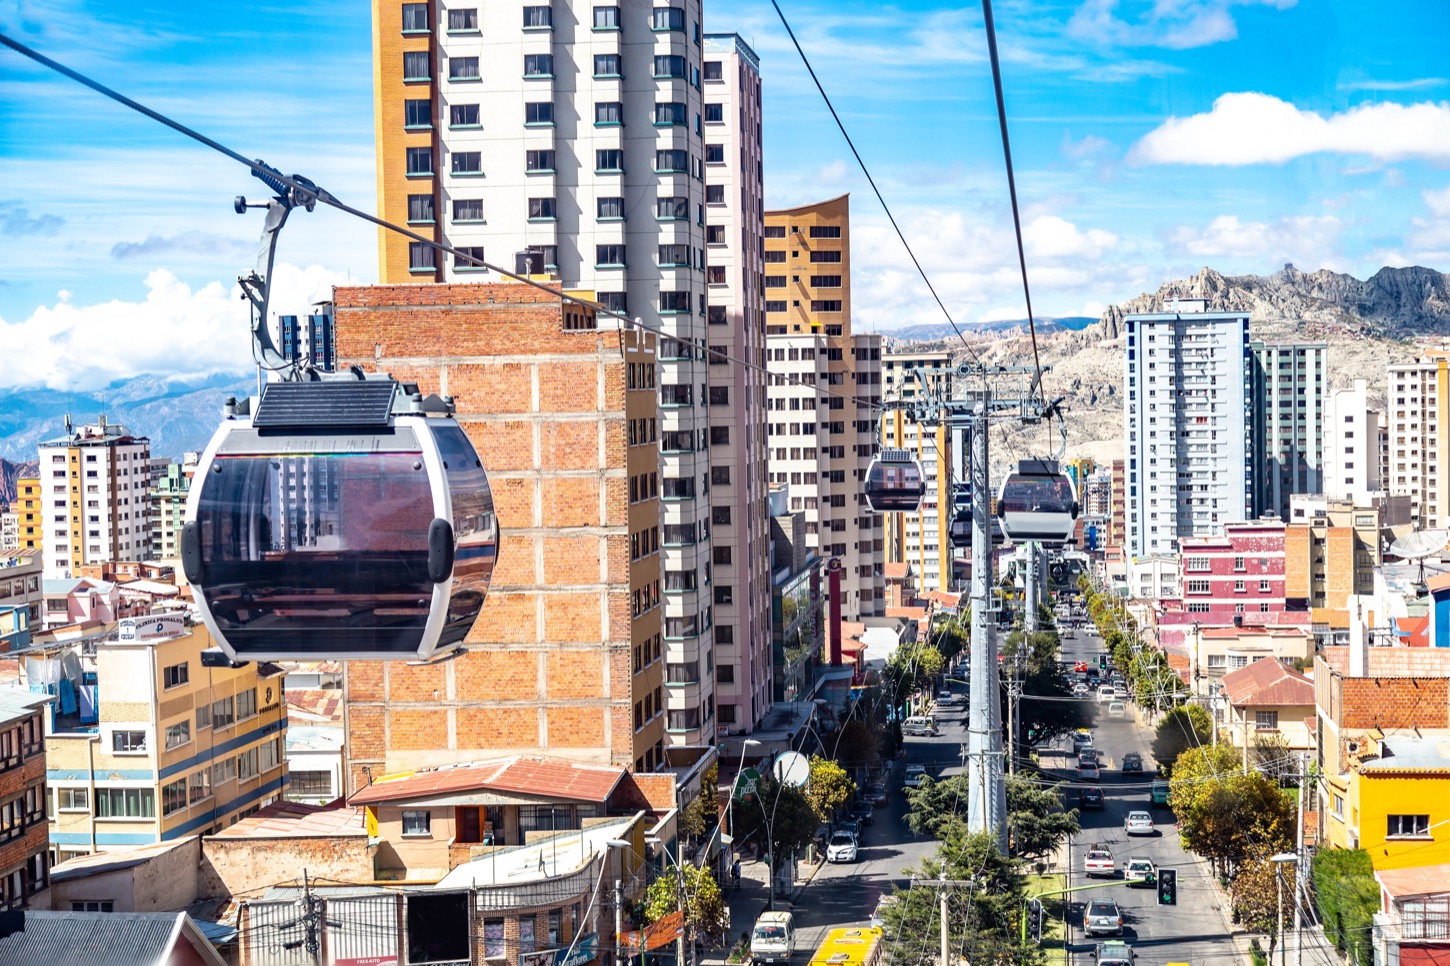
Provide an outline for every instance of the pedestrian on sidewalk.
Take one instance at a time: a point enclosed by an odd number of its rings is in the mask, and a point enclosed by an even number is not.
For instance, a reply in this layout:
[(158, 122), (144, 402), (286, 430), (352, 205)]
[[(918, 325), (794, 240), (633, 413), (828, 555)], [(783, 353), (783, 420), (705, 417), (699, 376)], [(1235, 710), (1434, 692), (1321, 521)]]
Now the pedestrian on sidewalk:
[(731, 874), (733, 886), (736, 891), (740, 888), (741, 878), (741, 864), (738, 855), (734, 860), (731, 869)]

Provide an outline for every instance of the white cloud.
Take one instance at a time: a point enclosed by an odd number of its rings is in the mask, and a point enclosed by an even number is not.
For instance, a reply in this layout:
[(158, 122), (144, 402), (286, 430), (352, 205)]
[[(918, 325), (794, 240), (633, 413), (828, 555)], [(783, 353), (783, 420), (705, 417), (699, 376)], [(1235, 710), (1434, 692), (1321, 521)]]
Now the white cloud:
[(1110, 46), (1153, 46), (1175, 49), (1197, 48), (1235, 39), (1237, 35), (1237, 26), (1232, 13), (1233, 7), (1264, 6), (1283, 9), (1293, 6), (1297, 0), (1158, 0), (1141, 16), (1130, 18), (1119, 14), (1120, 0), (1087, 0), (1068, 21), (1068, 33), (1077, 39)]
[(1075, 225), (1057, 216), (1043, 215), (1033, 219), (1024, 226), (1023, 233), (1025, 251), (1030, 258), (1049, 258), (1082, 257), (1095, 259), (1117, 246), (1118, 238), (1113, 233), (1100, 229), (1081, 230)]
[(1239, 92), (1220, 95), (1210, 112), (1170, 119), (1137, 142), (1128, 154), (1130, 162), (1223, 165), (1282, 163), (1301, 156), (1325, 152), (1366, 156), (1384, 160), (1415, 158), (1450, 161), (1450, 104), (1425, 102), (1411, 105), (1381, 102), (1326, 116), (1302, 109), (1271, 95), (1254, 92)]
[[(0, 387), (44, 386), (50, 389), (88, 391), (145, 373), (189, 381), (224, 372), (244, 372), (252, 368), (247, 303), (240, 298), (240, 288), (215, 282), (193, 289), (162, 268), (146, 275), (147, 298), (139, 302), (112, 301), (89, 305), (75, 305), (68, 291), (58, 291), (54, 305), (38, 307), (28, 318), (13, 323), (0, 318), (0, 357), (19, 363), (0, 368)], [(345, 281), (339, 274), (314, 266), (304, 269), (281, 263), (275, 269), (271, 304), (274, 313), (302, 312), (313, 302), (330, 296), (330, 285)]]
[(1402, 80), (1386, 80), (1364, 79), (1341, 82), (1338, 86), (1339, 91), (1405, 91), (1444, 86), (1448, 79), (1439, 77), (1426, 77)]
[(1425, 190), (1422, 195), (1432, 215), (1443, 218), (1450, 218), (1450, 187), (1437, 190)]
[(1075, 160), (1091, 160), (1103, 155), (1112, 153), (1113, 149), (1112, 143), (1104, 138), (1093, 135), (1084, 136), (1081, 140), (1073, 140), (1068, 134), (1064, 133), (1060, 149), (1064, 157)]
[(1232, 258), (1245, 262), (1288, 261), (1316, 267), (1327, 267), (1333, 264), (1336, 249), (1344, 224), (1333, 215), (1287, 217), (1273, 223), (1240, 220), (1237, 215), (1223, 215), (1213, 219), (1206, 227), (1180, 226), (1168, 233), (1167, 241), (1170, 248), (1195, 258)]

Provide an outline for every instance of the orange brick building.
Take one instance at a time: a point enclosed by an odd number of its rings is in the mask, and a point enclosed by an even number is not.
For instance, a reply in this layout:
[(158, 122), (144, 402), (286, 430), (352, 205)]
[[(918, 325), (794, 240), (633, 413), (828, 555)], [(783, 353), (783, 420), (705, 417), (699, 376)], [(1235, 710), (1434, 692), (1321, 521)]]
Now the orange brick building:
[(653, 770), (664, 758), (658, 427), (655, 339), (651, 333), (597, 327), (593, 313), (523, 284), (350, 286), (334, 290), (339, 368), (356, 363), (456, 399), (458, 418), (477, 448), (488, 472), (502, 535), (490, 596), (460, 658), (431, 666), (350, 661), (346, 676), (346, 749), (352, 790), (385, 773), (518, 754), (539, 754)]
[(51, 696), (6, 688), (0, 691), (0, 843), (0, 911), (27, 907), (49, 909), (49, 845), (46, 798), (46, 764), (43, 714)]

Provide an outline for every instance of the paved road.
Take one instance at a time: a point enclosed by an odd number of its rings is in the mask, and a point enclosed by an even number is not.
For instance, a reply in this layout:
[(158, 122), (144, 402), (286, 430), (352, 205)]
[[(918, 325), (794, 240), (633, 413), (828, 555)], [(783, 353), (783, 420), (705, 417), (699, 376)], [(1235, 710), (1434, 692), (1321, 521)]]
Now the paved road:
[[(1150, 858), (1157, 866), (1177, 869), (1178, 905), (1158, 906), (1155, 889), (1122, 885), (1076, 894), (1070, 910), (1078, 925), (1070, 933), (1069, 948), (1073, 964), (1092, 963), (1092, 953), (1100, 939), (1087, 940), (1080, 927), (1084, 901), (1098, 897), (1115, 899), (1123, 911), (1125, 940), (1133, 946), (1139, 966), (1158, 966), (1175, 961), (1201, 966), (1242, 962), (1216, 905), (1219, 899), (1206, 862), (1184, 852), (1179, 843), (1171, 812), (1163, 807), (1150, 809), (1146, 776), (1123, 776), (1119, 770), (1123, 754), (1137, 750), (1151, 770), (1151, 731), (1132, 720), (1107, 718), (1105, 704), (1094, 728), (1095, 745), (1108, 759), (1099, 784), (1105, 791), (1105, 810), (1082, 812), (1082, 832), (1072, 840), (1070, 886), (1109, 881), (1086, 878), (1081, 869), (1086, 847), (1094, 842), (1107, 845), (1121, 870), (1131, 858)], [(1064, 659), (1096, 661), (1103, 647), (1097, 635), (1078, 631), (1075, 637), (1063, 640)], [(1152, 837), (1127, 837), (1122, 826), (1128, 810), (1151, 810), (1160, 833)], [(1059, 756), (1043, 755), (1042, 764), (1076, 784), (1075, 759), (1066, 742)]]

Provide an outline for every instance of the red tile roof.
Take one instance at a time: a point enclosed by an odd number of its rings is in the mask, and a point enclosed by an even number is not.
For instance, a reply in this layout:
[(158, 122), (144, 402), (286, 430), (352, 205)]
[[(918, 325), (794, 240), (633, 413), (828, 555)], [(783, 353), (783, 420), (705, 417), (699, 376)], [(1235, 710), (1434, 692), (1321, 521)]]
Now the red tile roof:
[(293, 689), (285, 691), (289, 712), (296, 711), (302, 714), (340, 723), (342, 719), (343, 691), (337, 689)]
[(1313, 683), (1309, 678), (1272, 657), (1264, 657), (1240, 669), (1226, 673), (1222, 680), (1226, 694), (1233, 705), (1313, 706), (1315, 702)]
[(884, 574), (887, 579), (897, 579), (904, 578), (909, 572), (909, 563), (903, 562), (889, 562), (885, 564)]
[(1422, 895), (1434, 895), (1450, 893), (1450, 864), (1439, 864), (1419, 867), (1376, 871), (1375, 876), (1392, 899), (1399, 899)]
[(947, 592), (933, 590), (919, 595), (921, 599), (930, 600), (943, 607), (954, 608), (961, 607), (963, 594), (955, 594)]
[(217, 833), (215, 837), (231, 838), (250, 837), (298, 837), (365, 836), (366, 832), (362, 810), (351, 806), (339, 799), (329, 804), (321, 806), (283, 800), (267, 806), (252, 815)]
[(922, 607), (886, 607), (885, 616), (890, 617), (911, 619), (920, 621), (925, 619), (927, 615), (926, 608)]
[(622, 767), (602, 766), (551, 758), (514, 756), (490, 761), (400, 774), (379, 779), (354, 794), (350, 800), (353, 805), (418, 799), (456, 792), (485, 790), (542, 798), (599, 803), (604, 803), (625, 775)]

